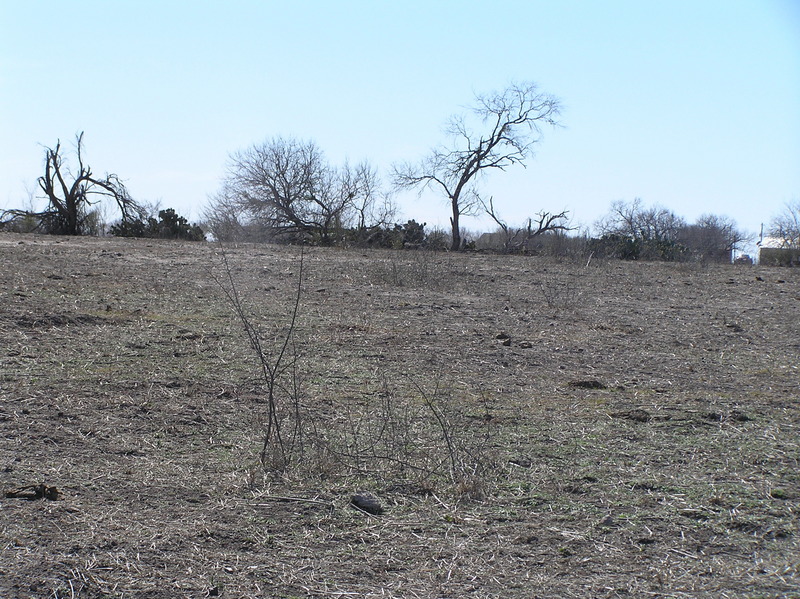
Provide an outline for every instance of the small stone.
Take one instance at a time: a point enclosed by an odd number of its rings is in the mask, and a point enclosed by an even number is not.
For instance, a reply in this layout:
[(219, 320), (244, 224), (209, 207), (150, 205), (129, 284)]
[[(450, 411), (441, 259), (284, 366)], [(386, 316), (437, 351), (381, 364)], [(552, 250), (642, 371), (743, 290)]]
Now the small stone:
[(649, 422), (652, 417), (647, 411), (640, 409), (635, 409), (630, 411), (627, 417), (632, 420), (638, 422)]
[(618, 526), (611, 515), (607, 515), (599, 522), (599, 526), (612, 528)]
[(384, 513), (384, 508), (376, 498), (370, 494), (358, 494), (352, 496), (350, 504), (367, 513), (374, 515), (380, 515)]
[(657, 539), (653, 537), (641, 537), (637, 539), (637, 543), (641, 544), (642, 545), (649, 545), (657, 543)]

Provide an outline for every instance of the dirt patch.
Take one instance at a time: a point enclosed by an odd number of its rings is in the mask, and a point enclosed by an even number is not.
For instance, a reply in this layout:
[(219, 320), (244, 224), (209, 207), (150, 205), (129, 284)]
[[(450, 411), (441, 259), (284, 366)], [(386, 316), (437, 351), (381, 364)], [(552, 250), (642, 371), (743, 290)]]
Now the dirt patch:
[[(297, 373), (304, 408), (329, 435), (343, 431), (337, 460), (307, 452), (305, 462), (283, 476), (264, 476), (259, 461), (266, 420), (264, 383), (239, 323), (215, 278), (223, 274), (219, 249), (214, 245), (114, 239), (68, 239), (0, 234), (0, 511), (0, 595), (7, 597), (575, 597), (793, 597), (800, 582), (798, 519), (800, 511), (800, 320), (800, 279), (794, 269), (607, 262), (560, 263), (536, 258), (309, 249), (304, 256), (305, 276), (296, 333)], [(250, 245), (226, 248), (230, 271), (269, 353), (286, 330), (300, 263), (300, 249)], [(437, 415), (424, 404), (433, 395), (456, 440), (491, 466), (475, 470), (472, 479), (427, 478), (407, 467), (437, 468), (449, 441), (414, 418)], [(342, 468), (347, 440), (382, 439), (371, 458)], [(389, 469), (385, 459), (409, 455)], [(390, 437), (380, 423), (399, 426)], [(395, 441), (392, 457), (379, 453)]]

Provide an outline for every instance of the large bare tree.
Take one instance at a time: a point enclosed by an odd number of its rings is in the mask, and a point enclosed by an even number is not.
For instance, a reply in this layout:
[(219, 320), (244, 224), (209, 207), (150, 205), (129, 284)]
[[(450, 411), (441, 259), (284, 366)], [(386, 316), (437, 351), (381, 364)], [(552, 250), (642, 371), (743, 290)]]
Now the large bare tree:
[[(561, 107), (559, 100), (548, 94), (540, 92), (536, 84), (530, 82), (521, 84), (513, 84), (504, 90), (486, 95), (477, 95), (471, 118), (459, 115), (450, 118), (445, 132), (451, 137), (449, 144), (435, 148), (418, 164), (405, 163), (394, 166), (394, 182), (400, 188), (418, 188), (420, 192), (430, 187), (443, 194), (451, 208), (450, 222), (452, 231), (451, 250), (461, 250), (460, 216), (474, 215), (480, 210), (481, 202), (478, 186), (480, 176), (494, 169), (504, 171), (512, 165), (525, 165), (525, 161), (532, 153), (533, 146), (541, 141), (544, 125), (557, 126)], [(475, 130), (471, 125), (477, 121), (479, 129)]]
[(225, 180), (221, 191), (212, 198), (206, 214), (213, 216), (230, 231), (240, 230), (244, 227), (256, 225), (272, 235), (292, 239), (310, 237), (313, 241), (323, 244), (333, 243), (336, 234), (349, 227), (365, 226), (379, 195), (379, 184), (375, 170), (365, 161), (352, 168), (348, 164), (336, 169), (327, 162), (321, 150), (312, 142), (276, 137), (231, 155)]
[[(231, 155), (225, 184), (241, 208), (261, 224), (274, 231), (301, 233), (324, 226), (318, 221), (315, 206), (320, 200), (318, 196), (324, 175), (323, 156), (314, 143), (275, 138), (259, 145), (255, 145)], [(332, 209), (328, 206), (326, 212), (330, 213)]]
[(703, 214), (693, 224), (685, 226), (679, 233), (679, 241), (690, 250), (694, 259), (705, 262), (730, 262), (736, 251), (741, 249), (744, 244), (753, 241), (753, 236), (741, 230), (733, 219), (725, 215)]
[(89, 166), (84, 163), (83, 150), (83, 131), (76, 138), (77, 171), (71, 170), (65, 161), (62, 152), (60, 141), (52, 148), (45, 148), (45, 173), (37, 181), (48, 203), (45, 209), (40, 212), (25, 210), (11, 210), (6, 213), (14, 217), (31, 217), (37, 220), (41, 229), (49, 233), (67, 235), (83, 235), (91, 232), (95, 214), (92, 207), (107, 199), (112, 199), (120, 212), (122, 222), (144, 217), (145, 210), (132, 199), (126, 187), (116, 174), (107, 174), (103, 177), (96, 177)]

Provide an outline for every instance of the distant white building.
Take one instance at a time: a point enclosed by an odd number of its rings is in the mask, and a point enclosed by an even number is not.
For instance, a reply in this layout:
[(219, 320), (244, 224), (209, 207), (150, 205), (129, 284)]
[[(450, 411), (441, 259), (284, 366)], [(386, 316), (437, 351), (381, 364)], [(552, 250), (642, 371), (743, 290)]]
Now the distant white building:
[(779, 238), (773, 237), (765, 237), (757, 243), (759, 248), (784, 248), (783, 240)]
[(758, 263), (767, 266), (793, 266), (800, 265), (800, 248), (788, 248), (782, 239), (773, 237), (764, 237), (758, 244), (759, 250)]

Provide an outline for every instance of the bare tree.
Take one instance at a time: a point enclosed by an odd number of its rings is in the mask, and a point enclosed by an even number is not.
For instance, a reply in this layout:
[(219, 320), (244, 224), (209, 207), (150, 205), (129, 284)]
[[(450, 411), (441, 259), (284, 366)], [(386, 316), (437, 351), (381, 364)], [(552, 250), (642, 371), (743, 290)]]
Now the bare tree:
[(81, 235), (97, 231), (97, 213), (90, 208), (109, 198), (115, 201), (123, 222), (145, 216), (143, 208), (131, 198), (127, 189), (116, 174), (107, 174), (101, 178), (95, 177), (90, 167), (83, 162), (83, 131), (77, 137), (76, 151), (78, 166), (77, 172), (73, 172), (64, 161), (59, 140), (54, 148), (46, 148), (45, 157), (45, 174), (36, 181), (49, 203), (42, 212), (33, 212), (26, 210), (11, 210), (6, 213), (15, 217), (33, 217), (38, 221), (40, 228), (49, 233), (65, 235)]
[(645, 207), (641, 199), (637, 198), (631, 202), (617, 201), (612, 203), (610, 212), (595, 224), (598, 231), (611, 246), (616, 244), (618, 252), (628, 258), (654, 258), (726, 262), (731, 260), (733, 252), (752, 237), (740, 230), (734, 220), (726, 216), (703, 214), (694, 224), (688, 225), (686, 221), (669, 210), (660, 206)]
[(686, 259), (688, 249), (680, 243), (680, 235), (687, 225), (683, 219), (665, 208), (657, 206), (645, 208), (640, 198), (636, 198), (633, 202), (616, 201), (612, 203), (610, 213), (596, 222), (595, 226), (602, 238), (595, 242), (594, 250), (609, 256), (614, 256), (626, 259), (650, 259), (669, 260)]
[(703, 214), (694, 224), (685, 226), (679, 233), (679, 241), (689, 249), (695, 259), (703, 261), (730, 262), (734, 251), (741, 248), (742, 244), (753, 239), (750, 235), (741, 231), (734, 220), (728, 217), (711, 214)]
[(256, 221), (276, 232), (300, 234), (313, 231), (322, 226), (316, 219), (315, 204), (320, 201), (316, 196), (323, 180), (323, 160), (321, 152), (313, 143), (275, 138), (267, 142), (236, 153), (231, 156), (226, 184), (239, 206)]
[(795, 199), (784, 206), (781, 212), (774, 217), (770, 224), (770, 235), (781, 240), (783, 247), (788, 248), (800, 248), (800, 200)]
[(525, 161), (532, 153), (533, 146), (541, 141), (543, 125), (557, 126), (561, 107), (558, 98), (540, 92), (534, 83), (512, 84), (504, 91), (476, 97), (476, 104), (472, 111), (482, 128), (481, 132), (472, 131), (464, 116), (452, 116), (445, 131), (451, 138), (450, 145), (437, 147), (417, 165), (406, 163), (394, 166), (394, 182), (400, 188), (418, 188), (421, 192), (427, 188), (434, 188), (446, 197), (451, 209), (450, 223), (452, 232), (451, 250), (461, 250), (460, 216), (473, 215), (480, 209), (481, 201), (477, 186), (480, 176), (495, 168), (502, 171), (513, 165), (525, 165)]
[(223, 184), (221, 188), (211, 196), (203, 212), (203, 221), (215, 240), (220, 242), (243, 241), (258, 241), (258, 232), (254, 230), (254, 225), (248, 217), (244, 214), (235, 194), (228, 184)]
[(205, 215), (214, 217), (229, 229), (257, 224), (271, 234), (291, 239), (310, 238), (318, 243), (329, 244), (343, 228), (366, 222), (379, 195), (379, 183), (375, 171), (365, 161), (352, 169), (348, 164), (338, 170), (328, 164), (322, 152), (314, 143), (277, 137), (231, 155), (227, 175), (221, 191), (212, 199)]
[(503, 245), (503, 252), (526, 250), (532, 239), (546, 233), (555, 232), (565, 233), (576, 229), (568, 225), (568, 211), (563, 211), (559, 213), (553, 213), (541, 211), (536, 214), (536, 218), (528, 218), (525, 228), (511, 228), (498, 214), (494, 206), (492, 196), (487, 203), (481, 202), (484, 210), (495, 222), (499, 227), (502, 233)]
[(656, 206), (645, 209), (641, 198), (635, 198), (632, 202), (616, 201), (612, 203), (610, 213), (595, 224), (601, 234), (606, 235), (614, 234), (638, 240), (657, 242), (672, 242), (678, 239), (680, 231), (687, 225), (684, 220), (665, 208)]
[(382, 191), (380, 181), (374, 168), (366, 162), (360, 162), (353, 170), (346, 163), (340, 174), (341, 186), (352, 199), (350, 207), (354, 217), (353, 219), (356, 230), (362, 232), (372, 227), (389, 225), (393, 221), (397, 210), (391, 198)]

